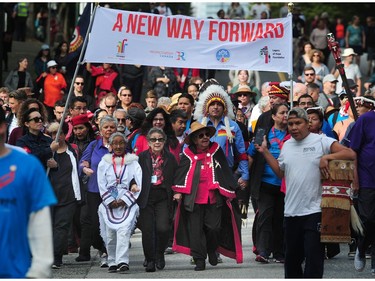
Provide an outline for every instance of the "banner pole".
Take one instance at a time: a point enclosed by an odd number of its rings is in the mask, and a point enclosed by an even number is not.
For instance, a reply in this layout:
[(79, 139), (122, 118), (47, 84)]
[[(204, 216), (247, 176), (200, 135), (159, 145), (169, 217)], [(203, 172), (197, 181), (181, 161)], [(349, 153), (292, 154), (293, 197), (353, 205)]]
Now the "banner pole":
[[(86, 35), (84, 39), (83, 45), (81, 49), (80, 55), (76, 65), (75, 71), (73, 76), (71, 85), (70, 86), (69, 91), (63, 113), (59, 126), (56, 136), (54, 140), (58, 142), (62, 129), (63, 124), (65, 121), (66, 116), (69, 108), (69, 105), (73, 91), (73, 85), (76, 77), (78, 73), (79, 68), (82, 62), (83, 55), (86, 49), (88, 42), (89, 35), (91, 31), (93, 23), (95, 16), (96, 10), (100, 3), (96, 3), (93, 12), (91, 16), (90, 21)], [(47, 168), (47, 176), (48, 176), (50, 168)], [(91, 6), (94, 3), (90, 3)]]
[(294, 7), (294, 3), (290, 2), (288, 4), (288, 14), (287, 16), (290, 20), (291, 27), (290, 29), (291, 47), (289, 53), (291, 62), (289, 71), (290, 89), (290, 109), (294, 108), (293, 107), (293, 15), (292, 15)]

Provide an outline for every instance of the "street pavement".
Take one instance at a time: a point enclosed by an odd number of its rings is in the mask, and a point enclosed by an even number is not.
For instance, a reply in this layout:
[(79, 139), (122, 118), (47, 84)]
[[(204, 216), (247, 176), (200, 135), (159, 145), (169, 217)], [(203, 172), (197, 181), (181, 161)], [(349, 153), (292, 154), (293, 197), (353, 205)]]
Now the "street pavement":
[[(222, 256), (223, 262), (214, 267), (207, 262), (206, 271), (194, 272), (194, 265), (190, 265), (190, 256), (176, 253), (165, 256), (166, 266), (164, 270), (157, 270), (153, 273), (146, 273), (143, 264), (144, 259), (141, 240), (141, 233), (138, 228), (131, 238), (130, 261), (129, 265), (130, 269), (127, 273), (122, 274), (116, 273), (108, 273), (108, 268), (99, 268), (99, 257), (97, 251), (92, 248), (91, 254), (92, 258), (90, 262), (81, 262), (79, 263), (74, 260), (79, 254), (71, 254), (63, 256), (63, 264), (61, 268), (52, 270), (53, 279), (65, 279), (69, 278), (73, 279), (118, 279), (122, 278), (153, 279), (238, 279), (277, 279), (284, 278), (284, 270), (282, 264), (271, 262), (268, 264), (261, 264), (255, 261), (255, 256), (252, 252), (252, 245), (251, 232), (254, 213), (250, 211), (247, 224), (242, 227), (242, 240), (244, 260), (243, 264), (238, 264), (232, 259)], [(330, 260), (325, 260), (325, 267), (324, 278), (330, 279), (334, 278), (344, 279), (348, 278), (352, 279), (375, 278), (371, 275), (370, 260), (367, 260), (367, 264), (365, 270), (359, 273), (354, 270), (353, 260), (347, 257), (348, 249), (348, 245), (341, 244), (341, 253), (337, 256)]]

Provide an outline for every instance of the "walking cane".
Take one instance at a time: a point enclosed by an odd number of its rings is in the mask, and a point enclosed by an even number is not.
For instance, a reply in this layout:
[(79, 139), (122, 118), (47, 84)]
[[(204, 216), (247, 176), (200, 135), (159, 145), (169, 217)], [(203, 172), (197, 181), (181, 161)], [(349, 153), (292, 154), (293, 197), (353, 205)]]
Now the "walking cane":
[(331, 51), (336, 63), (336, 66), (342, 79), (345, 90), (347, 94), (350, 106), (353, 113), (354, 119), (354, 120), (358, 120), (358, 115), (355, 106), (354, 100), (352, 95), (352, 91), (350, 90), (349, 86), (345, 72), (344, 66), (341, 60), (341, 51), (340, 47), (333, 34), (329, 33), (328, 35), (327, 33), (328, 46)]

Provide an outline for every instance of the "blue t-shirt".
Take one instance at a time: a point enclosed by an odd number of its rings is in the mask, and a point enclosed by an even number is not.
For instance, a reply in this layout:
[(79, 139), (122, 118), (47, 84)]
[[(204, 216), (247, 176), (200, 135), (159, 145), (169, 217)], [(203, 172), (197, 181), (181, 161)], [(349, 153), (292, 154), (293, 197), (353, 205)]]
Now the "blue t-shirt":
[[(284, 139), (286, 135), (286, 131), (281, 131), (277, 129), (271, 129), (268, 134), (268, 138), (267, 138), (270, 143), (269, 151), (273, 155), (275, 159), (279, 159), (278, 158), (280, 154), (283, 140)], [(264, 170), (262, 176), (262, 182), (263, 182), (274, 185), (279, 186), (281, 185), (281, 179), (278, 177), (276, 175), (273, 171), (269, 164), (266, 162), (264, 166)], [(253, 142), (251, 142), (248, 148), (247, 153), (249, 155), (253, 157), (256, 153), (258, 153), (255, 147)]]
[(31, 253), (27, 235), (29, 219), (30, 214), (51, 205), (56, 204), (57, 201), (50, 183), (47, 177), (44, 169), (39, 160), (34, 156), (25, 154), (21, 152), (11, 149), (8, 154), (0, 158), (0, 236), (0, 278), (24, 278), (31, 265)]

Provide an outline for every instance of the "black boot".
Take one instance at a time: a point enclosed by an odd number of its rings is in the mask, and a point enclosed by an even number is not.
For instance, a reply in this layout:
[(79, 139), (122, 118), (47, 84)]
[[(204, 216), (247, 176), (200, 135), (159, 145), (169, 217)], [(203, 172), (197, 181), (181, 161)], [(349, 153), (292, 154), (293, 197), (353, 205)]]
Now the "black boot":
[(205, 270), (205, 260), (203, 259), (198, 259), (194, 258), (195, 263), (196, 265), (194, 269), (196, 271), (201, 271)]

